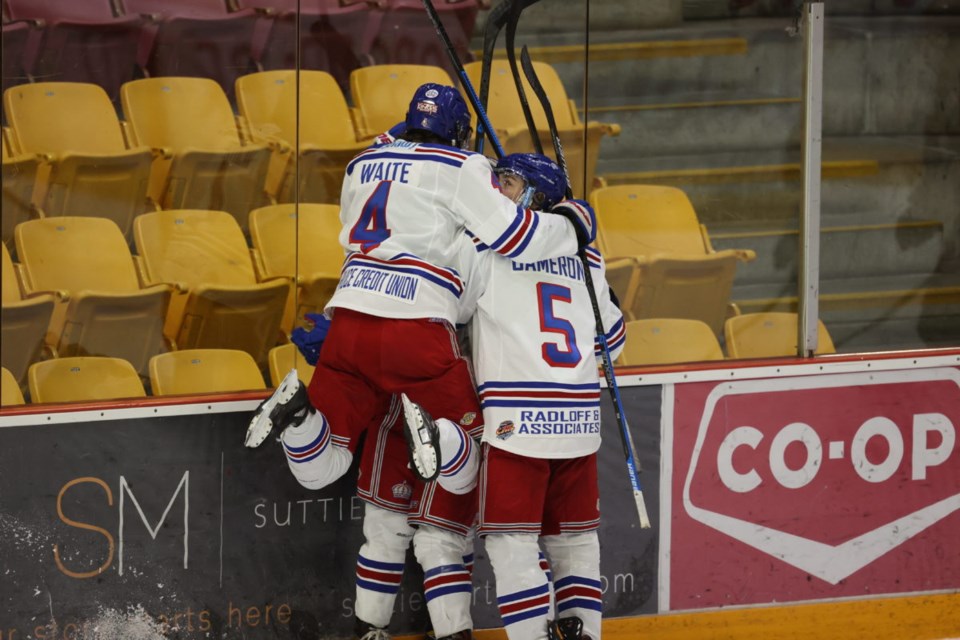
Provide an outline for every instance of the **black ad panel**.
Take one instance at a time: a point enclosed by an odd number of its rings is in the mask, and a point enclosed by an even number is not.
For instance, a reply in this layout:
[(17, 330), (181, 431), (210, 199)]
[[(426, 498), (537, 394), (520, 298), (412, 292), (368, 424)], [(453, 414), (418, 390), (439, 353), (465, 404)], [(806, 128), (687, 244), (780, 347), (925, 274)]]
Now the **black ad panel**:
[[(253, 451), (241, 445), (250, 413), (241, 412), (99, 421), (100, 412), (91, 412), (89, 422), (0, 427), (0, 636), (3, 640), (112, 638), (287, 638), (310, 639), (348, 637), (352, 628), (355, 567), (362, 536), (363, 503), (355, 495), (355, 469), (338, 483), (319, 492), (301, 488), (289, 472), (280, 447), (272, 441)], [(640, 530), (617, 426), (609, 400), (604, 408), (604, 444), (600, 454), (602, 582), (606, 618), (656, 612), (660, 394), (659, 386), (620, 390), (643, 470), (641, 478), (653, 529)], [(396, 633), (421, 632), (429, 626), (419, 571), (411, 551), (391, 628)], [(493, 574), (478, 541), (474, 574), (474, 620), (476, 628), (500, 627)]]

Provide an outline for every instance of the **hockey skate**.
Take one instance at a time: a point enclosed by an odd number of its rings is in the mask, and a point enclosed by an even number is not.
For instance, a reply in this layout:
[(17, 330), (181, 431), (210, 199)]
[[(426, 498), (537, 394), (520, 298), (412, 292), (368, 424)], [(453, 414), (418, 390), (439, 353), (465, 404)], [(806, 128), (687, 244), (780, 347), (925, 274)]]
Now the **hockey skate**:
[(275, 427), (283, 429), (289, 426), (296, 426), (302, 423), (309, 413), (314, 411), (307, 396), (305, 388), (299, 381), (296, 370), (292, 369), (279, 384), (273, 394), (259, 406), (248, 427), (244, 443), (246, 447), (255, 448), (261, 445)]
[(421, 407), (409, 399), (405, 394), (401, 394), (404, 416), (404, 433), (408, 446), (411, 466), (416, 476), (426, 482), (434, 481), (438, 476), (440, 469), (440, 439), (439, 430), (436, 424), (429, 414)]
[(575, 616), (563, 618), (553, 621), (548, 624), (548, 640), (588, 640), (590, 639), (582, 634), (583, 624), (580, 618)]
[(385, 628), (377, 627), (356, 617), (354, 629), (354, 640), (391, 640), (391, 637)]

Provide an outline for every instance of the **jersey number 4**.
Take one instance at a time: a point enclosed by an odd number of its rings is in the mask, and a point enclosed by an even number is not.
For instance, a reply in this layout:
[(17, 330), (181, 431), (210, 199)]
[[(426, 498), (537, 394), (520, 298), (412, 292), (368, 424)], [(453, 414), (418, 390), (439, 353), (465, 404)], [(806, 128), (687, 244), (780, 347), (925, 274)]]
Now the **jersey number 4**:
[(571, 291), (569, 287), (542, 282), (537, 284), (537, 290), (541, 332), (554, 334), (558, 334), (561, 338), (561, 345), (553, 342), (543, 342), (541, 346), (542, 357), (549, 365), (557, 367), (575, 367), (581, 360), (581, 354), (577, 346), (574, 327), (569, 321), (556, 315), (554, 306), (555, 302), (571, 303)]
[(363, 253), (367, 253), (375, 248), (391, 235), (391, 231), (387, 225), (386, 214), (387, 201), (390, 193), (391, 181), (380, 181), (375, 189), (366, 202), (357, 221), (351, 229), (349, 239), (352, 244), (358, 244)]

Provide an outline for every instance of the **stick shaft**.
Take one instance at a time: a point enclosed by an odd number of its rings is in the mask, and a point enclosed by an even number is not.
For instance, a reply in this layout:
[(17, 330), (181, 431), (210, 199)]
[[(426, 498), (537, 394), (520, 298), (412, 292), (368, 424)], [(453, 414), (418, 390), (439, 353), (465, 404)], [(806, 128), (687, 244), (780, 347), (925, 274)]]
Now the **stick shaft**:
[(449, 58), (473, 107), (478, 119), (490, 140), (498, 158), (504, 155), (503, 149), (492, 127), (485, 111), (469, 79), (438, 14), (431, 0), (423, 0), (427, 13), (445, 48)]
[[(592, 305), (595, 321), (597, 338), (600, 348), (604, 375), (612, 401), (618, 426), (641, 528), (650, 528), (651, 525), (643, 497), (639, 476), (639, 466), (636, 460), (634, 443), (626, 418), (614, 372), (599, 304), (593, 284), (593, 280), (585, 250), (581, 250), (579, 256), (583, 265), (585, 282)], [(537, 77), (527, 54), (526, 58), (525, 73), (544, 110), (557, 156), (558, 163), (566, 173), (566, 165), (551, 104)], [(568, 176), (567, 185), (567, 197), (572, 196)]]

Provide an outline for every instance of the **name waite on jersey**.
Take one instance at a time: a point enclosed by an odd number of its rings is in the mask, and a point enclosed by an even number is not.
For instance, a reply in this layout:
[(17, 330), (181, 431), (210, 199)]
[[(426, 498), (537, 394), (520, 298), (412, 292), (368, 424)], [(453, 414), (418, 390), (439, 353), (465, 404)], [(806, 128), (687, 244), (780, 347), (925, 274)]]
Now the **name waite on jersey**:
[(419, 290), (419, 279), (413, 276), (389, 272), (371, 268), (359, 267), (348, 267), (342, 274), (338, 289), (360, 289), (411, 304), (415, 303)]

